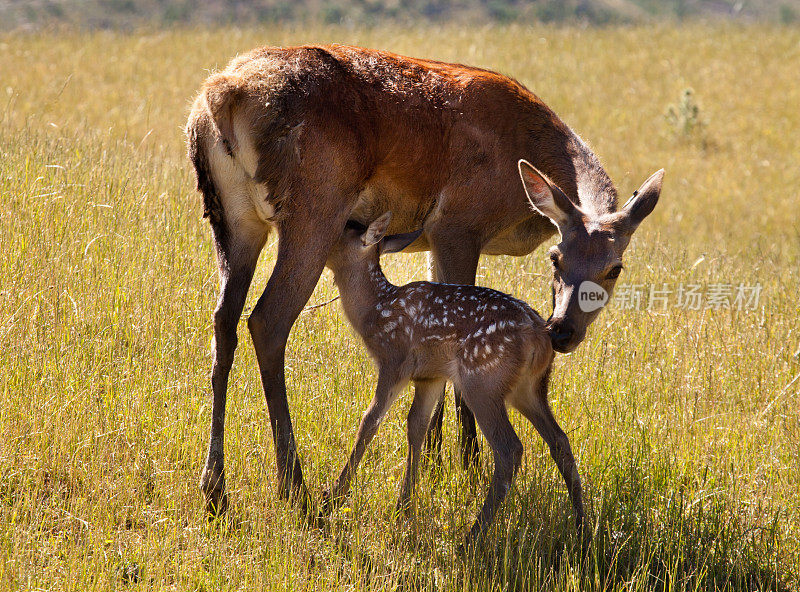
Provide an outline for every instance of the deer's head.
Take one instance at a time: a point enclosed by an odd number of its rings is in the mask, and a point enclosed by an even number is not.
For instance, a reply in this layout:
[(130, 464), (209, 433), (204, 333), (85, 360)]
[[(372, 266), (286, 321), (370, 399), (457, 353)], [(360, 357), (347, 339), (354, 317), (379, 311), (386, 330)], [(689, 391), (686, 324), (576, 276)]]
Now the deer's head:
[(659, 198), (664, 172), (660, 170), (647, 179), (619, 211), (600, 215), (589, 214), (576, 205), (550, 180), (525, 160), (519, 160), (519, 170), (527, 196), (534, 209), (555, 224), (560, 234), (560, 242), (549, 250), (549, 255), (553, 269), (553, 312), (547, 323), (554, 349), (562, 353), (572, 352), (584, 338), (588, 327), (597, 316), (610, 297), (623, 267), (622, 257), (634, 231), (646, 216), (652, 212)]

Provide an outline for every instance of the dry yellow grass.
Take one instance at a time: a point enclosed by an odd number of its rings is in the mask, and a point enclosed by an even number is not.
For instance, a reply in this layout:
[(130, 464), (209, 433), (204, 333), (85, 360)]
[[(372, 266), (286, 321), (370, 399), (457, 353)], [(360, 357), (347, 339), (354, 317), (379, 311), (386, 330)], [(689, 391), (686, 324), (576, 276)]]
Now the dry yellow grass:
[[(797, 589), (800, 560), (798, 377), (800, 227), (798, 216), (800, 106), (800, 30), (694, 26), (595, 30), (509, 27), (347, 30), (335, 28), (155, 32), (132, 35), (56, 33), (0, 36), (0, 569), (1, 589), (290, 589)], [(350, 507), (335, 515), (328, 535), (301, 528), (293, 511), (277, 499), (268, 416), (249, 339), (243, 327), (231, 382), (227, 441), (232, 510), (224, 522), (206, 525), (197, 484), (208, 434), (211, 319), (217, 288), (212, 248), (183, 147), (182, 129), (190, 99), (207, 72), (255, 45), (341, 41), (490, 67), (515, 76), (539, 94), (594, 147), (624, 195), (662, 165), (668, 172), (660, 204), (633, 240), (621, 284), (761, 284), (763, 292), (757, 310), (605, 311), (577, 353), (557, 359), (552, 390), (555, 412), (573, 442), (597, 529), (595, 562), (579, 566), (566, 493), (539, 437), (515, 416), (526, 450), (524, 466), (487, 544), (472, 564), (459, 564), (453, 554), (487, 486), (485, 473), (469, 476), (459, 469), (452, 409), (448, 408), (444, 467), (423, 475), (416, 521), (398, 524), (391, 513), (405, 456), (405, 397), (387, 420), (361, 467)], [(286, 360), (290, 402), (307, 479), (317, 496), (340, 468), (375, 382), (372, 365), (335, 304), (303, 315), (294, 330)], [(538, 251), (526, 259), (484, 258), (478, 282), (521, 296), (546, 315), (549, 311), (546, 258)], [(701, 136), (674, 136), (663, 114), (691, 86), (706, 124)], [(422, 257), (402, 256), (386, 260), (387, 272), (397, 283), (424, 276)], [(274, 255), (274, 244), (265, 253), (254, 286), (264, 286)], [(329, 273), (325, 275), (311, 302), (335, 296)]]

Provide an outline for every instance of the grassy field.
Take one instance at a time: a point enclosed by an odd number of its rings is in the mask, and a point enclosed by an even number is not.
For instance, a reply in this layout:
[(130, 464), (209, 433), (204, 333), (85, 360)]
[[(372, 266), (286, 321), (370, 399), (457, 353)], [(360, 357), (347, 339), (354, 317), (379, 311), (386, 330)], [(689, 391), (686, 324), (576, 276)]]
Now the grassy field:
[[(800, 424), (798, 420), (800, 241), (800, 82), (800, 29), (695, 27), (599, 30), (523, 28), (353, 30), (334, 28), (157, 32), (133, 35), (52, 33), (0, 35), (0, 552), (0, 590), (135, 590), (723, 590), (800, 589)], [(407, 395), (387, 419), (360, 468), (351, 504), (334, 515), (327, 533), (307, 529), (277, 494), (271, 432), (250, 338), (243, 324), (228, 397), (227, 466), (232, 508), (225, 520), (207, 525), (197, 484), (205, 453), (210, 410), (211, 320), (217, 289), (210, 234), (184, 153), (182, 130), (190, 99), (207, 73), (254, 45), (337, 41), (486, 66), (511, 74), (541, 95), (599, 154), (624, 197), (660, 166), (668, 169), (661, 202), (634, 238), (619, 286), (699, 285), (707, 293), (719, 284), (762, 286), (756, 310), (686, 309), (675, 306), (676, 293), (666, 311), (609, 307), (576, 353), (557, 358), (551, 392), (556, 415), (573, 442), (596, 532), (592, 559), (581, 565), (566, 490), (539, 436), (517, 415), (511, 417), (527, 447), (522, 469), (485, 545), (465, 564), (454, 553), (486, 492), (492, 459), (482, 450), (483, 469), (470, 474), (460, 470), (451, 397), (448, 401), (443, 465), (423, 472), (416, 519), (398, 523), (392, 514), (405, 460)], [(303, 314), (294, 329), (287, 357), (287, 381), (300, 454), (312, 492), (318, 497), (342, 465), (376, 381), (371, 364), (336, 303)], [(513, 293), (549, 315), (548, 265), (543, 249), (526, 258), (483, 258), (478, 282)], [(664, 115), (691, 86), (702, 125), (672, 125)], [(396, 283), (424, 277), (424, 256), (387, 258), (387, 273)], [(276, 249), (273, 241), (263, 254), (250, 304), (268, 278)], [(327, 271), (310, 303), (325, 301), (337, 294)]]

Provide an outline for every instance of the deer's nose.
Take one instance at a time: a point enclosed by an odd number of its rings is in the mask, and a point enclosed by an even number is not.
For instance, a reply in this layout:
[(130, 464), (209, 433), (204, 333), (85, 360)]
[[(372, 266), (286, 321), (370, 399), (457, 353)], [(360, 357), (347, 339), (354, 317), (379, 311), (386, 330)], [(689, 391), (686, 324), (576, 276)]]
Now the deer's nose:
[(557, 323), (550, 326), (548, 330), (553, 348), (560, 353), (567, 353), (568, 351), (575, 332), (571, 327), (562, 323)]

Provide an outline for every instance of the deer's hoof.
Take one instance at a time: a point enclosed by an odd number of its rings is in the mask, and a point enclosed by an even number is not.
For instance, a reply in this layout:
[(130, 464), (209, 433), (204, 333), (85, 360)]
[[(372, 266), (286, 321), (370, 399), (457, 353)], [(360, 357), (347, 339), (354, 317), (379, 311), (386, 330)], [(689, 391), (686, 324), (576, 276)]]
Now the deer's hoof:
[(585, 517), (581, 516), (578, 520), (577, 530), (581, 546), (581, 555), (584, 560), (590, 557), (592, 550), (592, 543), (593, 535), (591, 527), (587, 525)]
[(395, 508), (395, 512), (398, 520), (407, 519), (413, 515), (413, 506), (411, 498), (401, 497), (398, 501)]
[(205, 470), (201, 478), (200, 487), (204, 496), (206, 512), (210, 521), (222, 515), (227, 511), (229, 502), (225, 484), (224, 473), (213, 475)]
[(476, 439), (465, 443), (461, 450), (462, 465), (465, 471), (469, 471), (477, 469), (480, 467), (480, 450)]
[(335, 493), (329, 489), (323, 490), (322, 498), (321, 513), (326, 516), (330, 515), (333, 511), (343, 505), (349, 499), (349, 492), (343, 493)]
[(332, 512), (334, 508), (333, 498), (330, 489), (325, 489), (322, 493), (322, 501), (320, 511), (321, 515), (325, 516), (329, 516)]
[(465, 542), (458, 545), (455, 552), (456, 558), (462, 562), (466, 563), (468, 561), (469, 549), (469, 543)]

